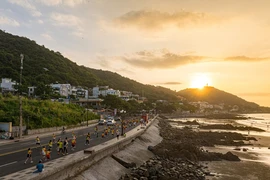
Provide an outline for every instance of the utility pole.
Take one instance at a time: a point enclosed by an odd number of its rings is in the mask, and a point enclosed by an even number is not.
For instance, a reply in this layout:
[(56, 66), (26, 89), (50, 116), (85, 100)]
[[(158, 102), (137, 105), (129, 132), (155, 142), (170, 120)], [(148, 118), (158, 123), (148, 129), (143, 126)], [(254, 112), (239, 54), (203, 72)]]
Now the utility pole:
[(24, 55), (22, 54), (20, 54), (21, 61), (20, 74), (20, 84), (19, 99), (19, 109), (20, 113), (19, 122), (20, 120), (19, 125), (19, 137), (21, 140), (22, 136), (22, 119), (23, 121), (22, 116), (22, 88), (21, 90), (22, 84), (22, 77), (23, 63)]

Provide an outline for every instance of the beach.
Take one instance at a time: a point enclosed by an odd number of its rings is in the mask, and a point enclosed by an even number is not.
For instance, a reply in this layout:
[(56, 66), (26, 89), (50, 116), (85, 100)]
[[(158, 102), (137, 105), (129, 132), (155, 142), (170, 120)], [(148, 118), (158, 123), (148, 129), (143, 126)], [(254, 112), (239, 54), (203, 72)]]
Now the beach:
[[(202, 165), (207, 166), (212, 176), (207, 176), (206, 180), (207, 179), (212, 180), (263, 180), (270, 179), (270, 149), (267, 148), (270, 147), (270, 134), (268, 125), (270, 122), (270, 114), (254, 114), (250, 115), (245, 115), (252, 118), (245, 120), (217, 120), (201, 118), (197, 119), (192, 118), (184, 119), (174, 119), (175, 122), (172, 122), (171, 125), (175, 127), (182, 128), (182, 125), (177, 122), (181, 121), (184, 122), (191, 121), (195, 120), (201, 124), (207, 125), (220, 124), (231, 124), (235, 126), (248, 126), (260, 128), (266, 131), (265, 132), (249, 131), (230, 130), (222, 129), (200, 130), (195, 126), (191, 126), (197, 131), (226, 132), (235, 132), (240, 133), (248, 137), (255, 137), (258, 141), (243, 141), (247, 144), (251, 144), (253, 145), (233, 146), (225, 146), (217, 145), (213, 147), (202, 147), (206, 150), (210, 152), (216, 152), (225, 153), (229, 151), (238, 156), (241, 160), (240, 162), (234, 161), (228, 161), (224, 160), (220, 161), (201, 161)], [(241, 150), (233, 150), (236, 148)], [(243, 151), (244, 147), (247, 151)]]

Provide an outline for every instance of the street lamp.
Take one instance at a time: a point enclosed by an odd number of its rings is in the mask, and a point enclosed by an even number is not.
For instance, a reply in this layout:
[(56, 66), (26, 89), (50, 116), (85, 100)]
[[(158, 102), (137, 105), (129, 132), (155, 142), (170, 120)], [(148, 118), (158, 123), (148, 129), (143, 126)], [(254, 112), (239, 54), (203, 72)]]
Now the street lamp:
[(20, 54), (21, 61), (20, 74), (20, 85), (19, 100), (19, 108), (20, 114), (19, 121), (20, 119), (19, 126), (19, 138), (22, 138), (22, 97), (21, 93), (22, 77), (23, 63), (24, 55), (22, 54)]

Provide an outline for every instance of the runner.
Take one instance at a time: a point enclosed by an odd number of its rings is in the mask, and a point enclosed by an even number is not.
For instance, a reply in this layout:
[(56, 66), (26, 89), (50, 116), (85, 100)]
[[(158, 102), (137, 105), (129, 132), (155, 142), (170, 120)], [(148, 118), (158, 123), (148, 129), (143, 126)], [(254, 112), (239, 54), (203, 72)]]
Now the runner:
[(64, 143), (64, 154), (62, 155), (64, 155), (68, 154), (68, 149), (67, 151), (68, 147), (68, 140), (66, 136)]
[[(95, 135), (98, 131), (98, 126), (96, 126), (94, 130), (95, 130)], [(97, 135), (97, 137), (98, 137), (98, 136)]]
[(86, 141), (85, 145), (89, 145), (90, 141), (90, 133), (88, 133), (86, 137)]
[(111, 130), (111, 135), (114, 136), (114, 129)]
[(120, 132), (119, 131), (119, 130), (116, 131), (117, 139), (119, 139)]
[(24, 163), (25, 165), (30, 158), (30, 163), (33, 163), (32, 158), (32, 152), (31, 148), (28, 148), (27, 154), (27, 158)]
[(39, 147), (37, 146), (41, 147), (40, 139), (37, 135), (36, 140), (36, 146)]
[(46, 161), (46, 150), (45, 146), (43, 146), (41, 152), (41, 157), (42, 155), (41, 159), (42, 161)]
[(102, 136), (103, 139), (105, 137), (105, 133), (103, 131)]
[(46, 151), (46, 156), (47, 160), (50, 160), (51, 158), (51, 150), (50, 149)]
[(59, 143), (58, 156), (60, 153), (61, 152), (63, 156), (63, 141), (61, 140), (60, 139)]
[(53, 144), (52, 140), (50, 140), (48, 144), (50, 152), (52, 150)]
[(72, 139), (72, 147), (71, 149), (73, 152), (76, 147), (76, 139)]
[(56, 142), (56, 137), (54, 133), (53, 134), (52, 138), (53, 136), (53, 144), (57, 143)]

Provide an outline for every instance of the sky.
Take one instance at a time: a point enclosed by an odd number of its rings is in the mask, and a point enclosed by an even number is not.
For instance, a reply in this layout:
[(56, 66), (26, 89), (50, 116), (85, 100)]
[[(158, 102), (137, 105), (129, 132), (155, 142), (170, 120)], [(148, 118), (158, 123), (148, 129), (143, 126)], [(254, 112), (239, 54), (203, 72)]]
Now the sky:
[(263, 106), (270, 106), (270, 19), (270, 0), (165, 0), (37, 0), (0, 0), (0, 29), (16, 35), (27, 37), (48, 48), (59, 52), (78, 64), (97, 69), (108, 70), (142, 83), (165, 87), (178, 91), (186, 88), (199, 87), (206, 85), (212, 86)]

